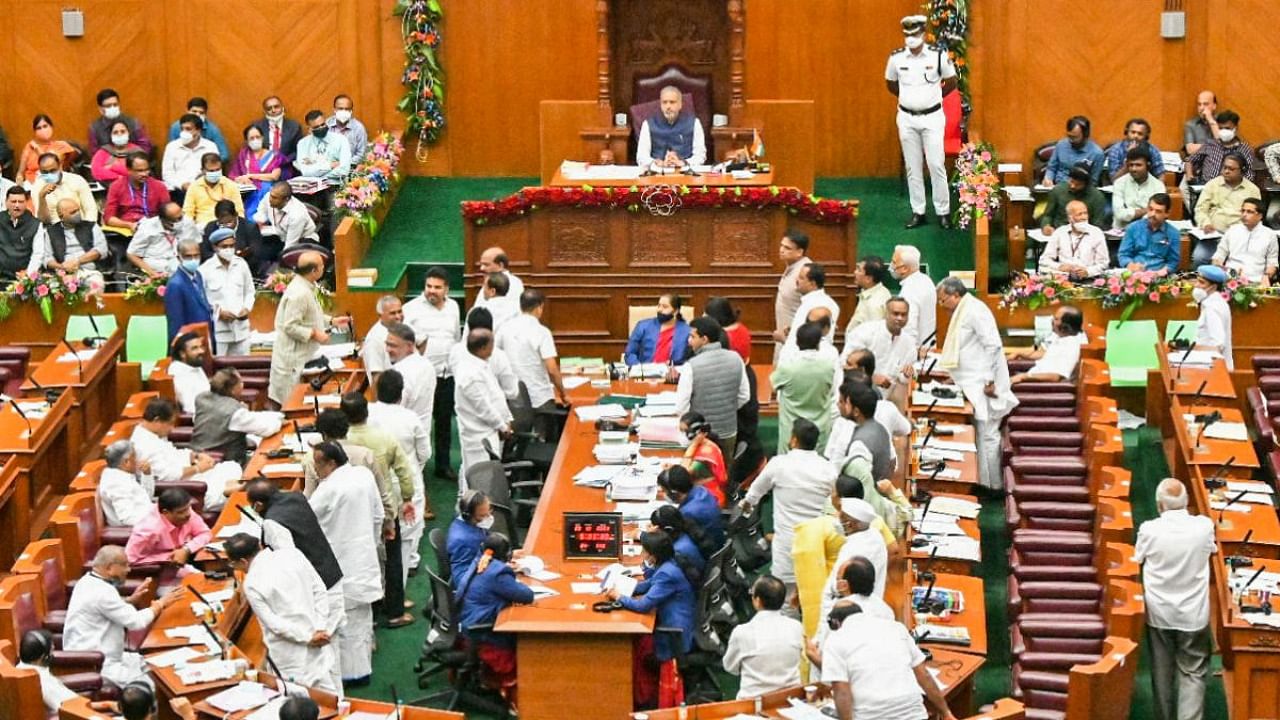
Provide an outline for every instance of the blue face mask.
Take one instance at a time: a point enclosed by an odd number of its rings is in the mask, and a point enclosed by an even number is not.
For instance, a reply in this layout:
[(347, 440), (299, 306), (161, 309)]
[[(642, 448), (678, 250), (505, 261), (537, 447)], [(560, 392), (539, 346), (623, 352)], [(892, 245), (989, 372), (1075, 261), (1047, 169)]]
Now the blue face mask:
[(41, 172), (39, 175), (42, 181), (48, 184), (57, 184), (60, 180), (61, 172), (55, 172), (49, 173)]
[(189, 273), (194, 273), (198, 270), (199, 264), (199, 260), (191, 259), (185, 259), (181, 261), (181, 268)]
[(205, 173), (204, 177), (209, 185), (215, 185), (219, 183), (223, 176), (222, 171), (211, 171)]

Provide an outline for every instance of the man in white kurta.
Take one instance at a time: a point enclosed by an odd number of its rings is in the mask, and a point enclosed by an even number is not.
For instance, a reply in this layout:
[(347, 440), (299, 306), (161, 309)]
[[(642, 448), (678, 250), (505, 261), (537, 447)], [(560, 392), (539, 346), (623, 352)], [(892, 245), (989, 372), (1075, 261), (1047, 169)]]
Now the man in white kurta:
[(1000, 465), (1001, 449), (1000, 427), (1003, 420), (1019, 403), (1012, 391), (1009, 372), (997, 323), (990, 309), (981, 301), (969, 294), (960, 279), (949, 277), (939, 283), (937, 291), (938, 304), (952, 311), (940, 362), (941, 369), (946, 370), (972, 406), (976, 440), (979, 481), (986, 490), (997, 491), (1003, 487)]
[[(319, 253), (309, 252), (301, 254), (295, 276), (290, 282), (280, 300), (274, 322), (275, 338), (272, 354), (268, 397), (278, 406), (283, 404), (300, 379), (304, 364), (317, 355), (321, 345), (329, 342), (329, 334), (325, 329), (329, 322), (322, 309), (316, 296), (316, 283), (324, 275), (324, 259)], [(346, 318), (335, 318), (334, 325), (345, 327)]]
[(149, 468), (156, 481), (165, 482), (188, 480), (205, 483), (206, 489), (203, 500), (205, 510), (218, 510), (225, 504), (227, 491), (237, 489), (243, 469), (233, 461), (216, 462), (210, 455), (175, 446), (168, 438), (176, 425), (177, 412), (171, 401), (163, 398), (155, 398), (146, 405), (142, 421), (136, 425), (130, 438), (140, 463)]
[(899, 295), (908, 301), (910, 308), (908, 327), (913, 328), (918, 342), (922, 344), (931, 344), (935, 342), (936, 320), (936, 293), (934, 283), (920, 268), (921, 259), (919, 249), (910, 245), (900, 245), (895, 248), (891, 263), (891, 273), (900, 283)]
[(423, 471), (425, 464), (433, 452), (429, 434), (416, 413), (401, 403), (404, 389), (404, 378), (394, 367), (380, 375), (376, 383), (376, 402), (369, 405), (369, 422), (376, 426), (386, 429), (397, 441), (414, 470), (414, 491), (412, 501), (416, 511), (413, 523), (401, 523), (401, 543), (403, 580), (407, 580), (407, 573), (421, 562), (418, 545), (425, 528), (425, 516), (427, 512)]
[(788, 586), (789, 594), (794, 595), (796, 579), (791, 554), (795, 525), (821, 516), (834, 487), (837, 475), (836, 467), (815, 451), (817, 437), (799, 438), (794, 432), (790, 442), (790, 452), (773, 457), (753, 483), (743, 501), (744, 513), (759, 505), (766, 494), (773, 492), (773, 529), (771, 574)]
[(132, 443), (126, 440), (119, 440), (109, 445), (104, 452), (106, 466), (99, 477), (97, 494), (107, 526), (116, 527), (130, 527), (146, 517), (153, 507), (154, 479), (151, 475), (138, 472), (138, 463)]
[(304, 554), (292, 547), (279, 547), (268, 533), (269, 548), (260, 549), (258, 538), (240, 533), (227, 541), (226, 551), (235, 568), (242, 569), (247, 565), (243, 585), (244, 592), (263, 631), (263, 638), (271, 659), (287, 681), (342, 695), (339, 650), (334, 640), (344, 620), (342, 598), (327, 592), (323, 582)]
[(1021, 358), (1034, 360), (1035, 364), (1026, 372), (1011, 377), (1011, 383), (1016, 385), (1022, 382), (1035, 381), (1069, 382), (1074, 380), (1081, 353), (1081, 341), (1087, 339), (1082, 333), (1083, 316), (1078, 309), (1064, 304), (1055, 312), (1052, 321), (1052, 332), (1037, 348), (1010, 354), (1009, 359)]
[(391, 360), (388, 355), (386, 345), (387, 329), (390, 325), (404, 321), (403, 307), (400, 299), (392, 295), (385, 295), (378, 300), (375, 307), (379, 316), (379, 321), (370, 328), (361, 345), (360, 354), (363, 364), (371, 382), (380, 374), (391, 367)]
[(418, 351), (416, 334), (410, 326), (404, 323), (395, 323), (387, 328), (385, 347), (393, 368), (401, 374), (404, 380), (404, 389), (400, 403), (413, 411), (423, 426), (429, 428), (433, 420), (433, 409), (437, 379), (435, 369), (431, 362)]
[(436, 266), (428, 269), (423, 293), (403, 305), (403, 321), (412, 327), (424, 354), (435, 368), (437, 377), (436, 396), (433, 406), (433, 425), (429, 426), (433, 434), (435, 475), (443, 479), (456, 479), (456, 473), (452, 467), (451, 451), (455, 405), (454, 382), (448, 359), (453, 348), (458, 345), (461, 331), (461, 318), (458, 303), (448, 296), (449, 290), (448, 274), (443, 268)]
[(372, 603), (384, 597), (377, 550), (381, 542), (381, 526), (385, 516), (375, 479), (368, 469), (350, 464), (340, 446), (335, 443), (322, 443), (313, 450), (315, 468), (321, 482), (309, 502), (341, 568), (345, 620), (337, 634), (342, 679), (346, 681), (366, 679), (371, 673), (374, 632)]
[(247, 262), (236, 254), (234, 230), (220, 227), (209, 236), (210, 244), (214, 246), (215, 255), (200, 265), (199, 271), (202, 277), (206, 295), (213, 313), (216, 354), (222, 356), (248, 355), (250, 351), (250, 328), (249, 317), (254, 305), (256, 291), (252, 274)]
[(175, 591), (155, 600), (145, 609), (139, 610), (132, 605), (152, 590), (152, 581), (148, 580), (129, 598), (122, 598), (118, 589), (128, 575), (129, 567), (124, 548), (117, 546), (102, 546), (95, 556), (92, 569), (76, 583), (68, 603), (63, 635), (62, 649), (69, 651), (94, 651), (103, 653), (104, 661), (101, 674), (108, 680), (120, 686), (139, 681), (150, 684), (147, 667), (139, 654), (125, 651), (126, 632), (147, 628), (159, 613), (185, 593)]
[(487, 362), (494, 349), (493, 335), (489, 330), (475, 329), (468, 334), (466, 349), (459, 353), (453, 368), (455, 379), (455, 397), (462, 455), (462, 470), (459, 481), (459, 493), (466, 490), (465, 479), (466, 471), (473, 465), (489, 458), (484, 446), (486, 440), (495, 451), (500, 451), (503, 436), (511, 431), (512, 416), (502, 388)]
[(205, 373), (204, 362), (206, 350), (203, 337), (195, 333), (188, 333), (177, 336), (174, 340), (168, 372), (173, 381), (176, 397), (183, 413), (190, 415), (195, 413), (195, 398), (201, 394), (209, 391), (210, 385), (209, 380)]
[(1193, 291), (1193, 297), (1199, 305), (1199, 315), (1197, 321), (1196, 345), (1210, 348), (1222, 354), (1229, 371), (1234, 369), (1232, 346), (1232, 319), (1229, 305), (1222, 293), (1223, 286), (1227, 281), (1227, 275), (1221, 267), (1210, 265), (1203, 265), (1198, 268), (1197, 277)]
[(496, 335), (496, 346), (507, 355), (519, 380), (524, 381), (532, 408), (550, 408), (557, 397), (563, 404), (567, 401), (560, 373), (557, 349), (551, 331), (540, 321), (545, 307), (545, 299), (542, 293), (536, 289), (527, 291), (520, 298), (522, 314), (507, 322)]
[(914, 328), (909, 326), (910, 304), (902, 297), (895, 297), (886, 303), (884, 319), (864, 323), (846, 335), (846, 343), (841, 356), (841, 367), (848, 367), (847, 359), (855, 350), (869, 350), (874, 357), (876, 371), (871, 381), (886, 397), (905, 398), (906, 389), (913, 374), (913, 367), (918, 348), (918, 340)]
[(834, 343), (835, 332), (838, 325), (840, 310), (838, 303), (825, 291), (825, 269), (817, 263), (810, 263), (800, 268), (797, 278), (797, 288), (802, 294), (799, 305), (789, 327), (788, 334), (784, 344), (795, 345), (798, 328), (809, 320), (811, 311), (817, 308), (824, 308), (829, 312), (830, 323), (822, 341), (828, 343)]
[(1225, 232), (1212, 257), (1212, 263), (1239, 274), (1252, 283), (1270, 284), (1270, 278), (1280, 267), (1280, 248), (1275, 231), (1263, 224), (1263, 209), (1259, 198), (1245, 199), (1241, 206), (1241, 221), (1230, 226)]
[(883, 535), (871, 525), (877, 516), (874, 508), (864, 500), (856, 498), (841, 498), (840, 520), (846, 539), (828, 576), (822, 592), (819, 626), (826, 626), (829, 613), (835, 602), (840, 598), (839, 583), (843, 566), (853, 557), (862, 557), (868, 560), (875, 570), (875, 583), (872, 596), (883, 599), (887, 576), (888, 552)]

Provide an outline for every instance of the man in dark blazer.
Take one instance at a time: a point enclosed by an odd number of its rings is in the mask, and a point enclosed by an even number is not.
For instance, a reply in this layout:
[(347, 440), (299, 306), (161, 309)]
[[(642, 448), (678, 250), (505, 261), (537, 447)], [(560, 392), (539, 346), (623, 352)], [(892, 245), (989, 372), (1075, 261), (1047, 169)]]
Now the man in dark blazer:
[(296, 154), (297, 144), (303, 135), (300, 124), (296, 121), (285, 117), (285, 109), (282, 102), (278, 96), (270, 96), (263, 100), (264, 117), (257, 119), (251, 124), (263, 134), (265, 148), (281, 152), (286, 157), (282, 169), (282, 179), (288, 179)]
[(180, 328), (188, 324), (203, 322), (209, 325), (209, 337), (213, 338), (212, 311), (206, 295), (203, 280), (198, 270), (201, 261), (199, 240), (185, 239), (178, 243), (179, 266), (170, 277), (165, 289), (164, 299), (168, 324), (169, 343), (179, 334)]

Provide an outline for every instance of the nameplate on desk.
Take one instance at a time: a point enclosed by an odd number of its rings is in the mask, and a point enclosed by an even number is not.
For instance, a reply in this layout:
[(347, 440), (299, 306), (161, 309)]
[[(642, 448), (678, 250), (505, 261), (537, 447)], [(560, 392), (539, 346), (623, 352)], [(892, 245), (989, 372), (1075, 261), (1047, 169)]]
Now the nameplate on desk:
[(565, 512), (564, 517), (564, 555), (567, 560), (582, 559), (594, 560), (607, 558), (617, 560), (621, 558), (623, 540), (622, 521), (622, 512), (603, 513)]

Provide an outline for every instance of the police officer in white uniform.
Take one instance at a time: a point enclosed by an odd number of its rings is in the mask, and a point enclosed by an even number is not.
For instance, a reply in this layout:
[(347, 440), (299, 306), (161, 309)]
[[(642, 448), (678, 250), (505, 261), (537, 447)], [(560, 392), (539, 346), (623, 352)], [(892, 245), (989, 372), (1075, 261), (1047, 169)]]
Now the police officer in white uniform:
[(942, 228), (950, 227), (950, 195), (944, 161), (944, 134), (946, 119), (942, 107), (943, 95), (953, 90), (957, 83), (955, 69), (945, 50), (924, 43), (925, 15), (903, 17), (902, 24), (906, 45), (892, 53), (888, 60), (885, 77), (888, 88), (898, 99), (897, 124), (904, 157), (912, 214), (905, 228), (912, 229), (927, 224), (922, 156), (927, 161), (932, 187), (934, 207)]

